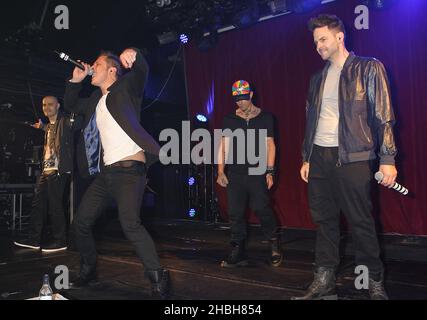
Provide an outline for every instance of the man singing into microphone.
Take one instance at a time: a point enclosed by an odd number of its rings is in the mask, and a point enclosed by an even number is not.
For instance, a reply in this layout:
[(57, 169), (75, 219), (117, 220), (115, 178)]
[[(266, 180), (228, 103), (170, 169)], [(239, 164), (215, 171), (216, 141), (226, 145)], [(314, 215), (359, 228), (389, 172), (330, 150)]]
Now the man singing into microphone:
[(314, 280), (304, 296), (293, 298), (302, 300), (336, 298), (335, 287), (335, 272), (339, 263), (340, 219), (340, 210), (344, 213), (350, 226), (355, 251), (356, 265), (367, 265), (369, 272), (369, 292), (371, 299), (388, 299), (383, 284), (383, 266), (379, 257), (380, 251), (371, 210), (370, 188), (373, 175), (371, 165), (378, 152), (380, 160), (379, 170), (384, 174), (382, 185), (390, 187), (394, 184), (397, 174), (394, 158), (397, 152), (394, 140), (393, 127), (395, 120), (391, 100), (389, 84), (383, 64), (375, 58), (364, 58), (347, 51), (345, 44), (345, 31), (342, 21), (334, 15), (321, 15), (310, 20), (309, 25), (317, 52), (326, 63), (322, 71), (313, 76), (310, 83), (306, 107), (307, 120), (302, 154), (303, 162), (300, 172), (302, 179), (308, 183), (309, 205), (313, 221), (318, 225), (315, 253), (315, 268)]
[[(97, 256), (92, 232), (92, 228), (111, 197), (117, 203), (118, 215), (124, 234), (133, 243), (145, 269), (145, 275), (151, 280), (153, 297), (163, 299), (168, 296), (169, 272), (161, 267), (153, 240), (140, 221), (140, 210), (146, 182), (146, 170), (149, 165), (158, 160), (160, 147), (139, 123), (143, 92), (148, 73), (148, 66), (140, 51), (134, 48), (123, 50), (119, 58), (110, 52), (102, 52), (92, 66), (93, 73), (91, 83), (100, 89), (93, 92), (89, 98), (84, 99), (78, 98), (82, 80), (89, 74), (90, 66), (84, 63), (84, 70), (75, 67), (72, 78), (66, 84), (65, 103), (66, 109), (85, 115), (85, 128), (92, 122), (97, 124), (91, 127), (98, 129), (103, 153), (103, 166), (100, 166), (100, 172), (86, 192), (79, 206), (74, 223), (77, 248), (81, 255), (80, 277), (71, 283), (71, 287), (78, 288), (86, 285), (96, 277), (96, 264)], [(127, 73), (123, 74), (123, 68), (128, 69)]]

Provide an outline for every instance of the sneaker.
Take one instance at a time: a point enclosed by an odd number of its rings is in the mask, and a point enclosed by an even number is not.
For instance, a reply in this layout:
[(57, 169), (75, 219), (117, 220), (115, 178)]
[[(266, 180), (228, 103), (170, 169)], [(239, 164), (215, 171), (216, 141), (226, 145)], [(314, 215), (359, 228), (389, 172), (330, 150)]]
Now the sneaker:
[(389, 300), (389, 299), (384, 287), (384, 281), (382, 275), (381, 278), (377, 281), (372, 280), (374, 279), (369, 278), (369, 291), (370, 299), (373, 300)]
[(43, 252), (55, 252), (62, 251), (67, 249), (67, 246), (65, 242), (61, 241), (55, 241), (45, 246), (43, 246), (42, 251)]
[(14, 243), (15, 245), (20, 247), (33, 249), (36, 250), (40, 250), (40, 242), (36, 241), (37, 240), (27, 239), (22, 239), (24, 240), (16, 241)]
[(281, 241), (280, 237), (277, 237), (277, 238), (270, 240), (271, 246), (271, 251), (270, 264), (275, 267), (276, 267), (280, 266), (283, 260), (283, 254), (281, 246)]

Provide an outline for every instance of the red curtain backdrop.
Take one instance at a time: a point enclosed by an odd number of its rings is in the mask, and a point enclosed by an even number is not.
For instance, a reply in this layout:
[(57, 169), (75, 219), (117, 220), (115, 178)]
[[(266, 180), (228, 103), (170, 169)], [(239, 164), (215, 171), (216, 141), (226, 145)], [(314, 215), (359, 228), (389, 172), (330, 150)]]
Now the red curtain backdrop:
[[(309, 18), (320, 13), (332, 13), (338, 15), (345, 23), (348, 35), (347, 47), (358, 55), (376, 57), (384, 63), (390, 79), (397, 122), (396, 128), (398, 149), (397, 168), (399, 172), (398, 181), (415, 193), (415, 198), (405, 197), (392, 190), (378, 187), (378, 195), (373, 197), (383, 233), (427, 235), (427, 171), (424, 167), (427, 162), (427, 135), (425, 129), (427, 121), (427, 70), (426, 66), (427, 52), (426, 34), (427, 30), (427, 0), (398, 0), (388, 9), (369, 11), (369, 30), (357, 30), (354, 26), (355, 14), (354, 9), (362, 1), (346, 0), (329, 3), (308, 14), (291, 14), (265, 21), (245, 29), (233, 30), (220, 34), (219, 41), (216, 47), (207, 52), (200, 52), (192, 42), (185, 48), (186, 71), (190, 112), (192, 116), (198, 113), (207, 114), (212, 128), (221, 128), (222, 119), (225, 114), (234, 110), (235, 106), (231, 98), (231, 84), (238, 79), (245, 79), (255, 87), (258, 106), (273, 113), (277, 119), (278, 136), (277, 141), (280, 172), (272, 195), (273, 207), (281, 226), (313, 229), (307, 202), (307, 186), (299, 177), (301, 158), (300, 153), (305, 124), (305, 99), (311, 74), (320, 69), (324, 64), (315, 51), (311, 34), (307, 29), (306, 23)], [(220, 203), (221, 214), (227, 219), (225, 190), (217, 186)], [(257, 222), (256, 217), (250, 213), (250, 222)]]

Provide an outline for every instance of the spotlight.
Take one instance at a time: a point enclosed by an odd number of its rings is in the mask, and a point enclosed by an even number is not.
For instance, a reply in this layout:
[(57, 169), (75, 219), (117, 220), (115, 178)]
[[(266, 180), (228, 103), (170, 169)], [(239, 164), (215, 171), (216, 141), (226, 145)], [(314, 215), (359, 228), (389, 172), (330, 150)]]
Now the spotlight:
[(268, 2), (268, 5), (273, 15), (276, 14), (282, 13), (287, 11), (286, 1), (284, 0), (273, 0)]
[(188, 180), (188, 184), (189, 186), (193, 186), (195, 182), (195, 178), (194, 177), (190, 177)]
[(197, 114), (196, 119), (201, 122), (205, 122), (203, 123), (207, 122), (207, 117), (201, 114)]
[(157, 0), (156, 3), (156, 5), (160, 8), (164, 6), (165, 4), (165, 0)]
[(188, 213), (189, 217), (193, 217), (192, 218), (196, 215), (196, 210), (194, 208), (190, 208), (192, 209), (189, 209)]
[(185, 34), (181, 34), (179, 38), (180, 38), (180, 41), (184, 44), (186, 44), (187, 43), (189, 39), (187, 35)]

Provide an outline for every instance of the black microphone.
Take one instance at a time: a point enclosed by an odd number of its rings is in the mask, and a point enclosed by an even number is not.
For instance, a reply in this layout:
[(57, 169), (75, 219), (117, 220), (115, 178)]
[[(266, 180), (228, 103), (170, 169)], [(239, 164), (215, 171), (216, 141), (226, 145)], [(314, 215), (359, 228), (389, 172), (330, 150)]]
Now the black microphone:
[[(70, 56), (62, 52), (55, 51), (53, 51), (59, 55), (59, 57), (65, 61), (69, 62), (73, 64), (77, 67), (81, 69), (81, 70), (85, 70), (85, 67), (81, 63), (76, 61), (69, 57)], [(88, 74), (90, 77), (93, 73), (93, 72), (92, 68), (89, 68)]]
[[(408, 190), (408, 189), (396, 182), (395, 182), (393, 186), (391, 187), (395, 190), (404, 195), (407, 195), (409, 191)], [(376, 172), (374, 176), (375, 178), (378, 182), (379, 183), (383, 180), (384, 176), (382, 172), (378, 171), (379, 172)]]

